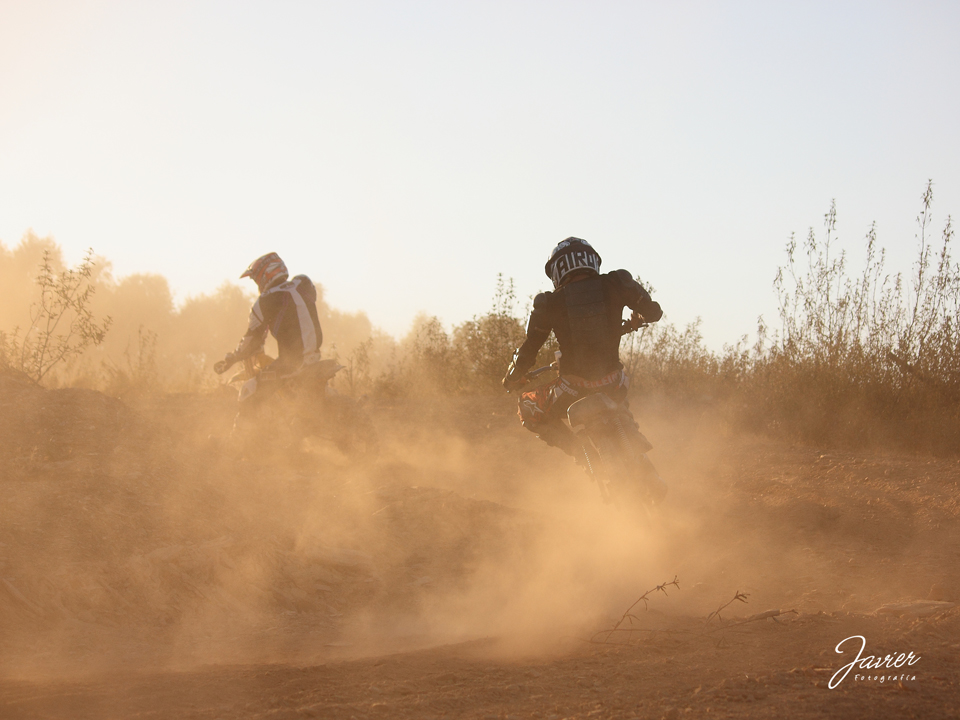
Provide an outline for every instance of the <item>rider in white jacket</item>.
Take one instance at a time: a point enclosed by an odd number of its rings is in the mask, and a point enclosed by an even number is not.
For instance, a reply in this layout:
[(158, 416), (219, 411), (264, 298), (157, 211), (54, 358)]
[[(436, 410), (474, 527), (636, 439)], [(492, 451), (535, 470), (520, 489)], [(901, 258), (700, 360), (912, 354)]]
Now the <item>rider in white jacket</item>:
[(278, 358), (245, 384), (240, 396), (242, 414), (246, 408), (257, 404), (276, 387), (277, 380), (297, 374), (303, 366), (319, 361), (323, 336), (316, 306), (317, 294), (313, 282), (304, 274), (288, 280), (287, 267), (276, 253), (270, 253), (255, 260), (240, 277), (251, 277), (257, 284), (260, 294), (251, 311), (247, 330), (236, 349), (214, 365), (214, 370), (221, 375), (234, 364), (262, 351), (268, 332), (273, 334), (278, 344)]

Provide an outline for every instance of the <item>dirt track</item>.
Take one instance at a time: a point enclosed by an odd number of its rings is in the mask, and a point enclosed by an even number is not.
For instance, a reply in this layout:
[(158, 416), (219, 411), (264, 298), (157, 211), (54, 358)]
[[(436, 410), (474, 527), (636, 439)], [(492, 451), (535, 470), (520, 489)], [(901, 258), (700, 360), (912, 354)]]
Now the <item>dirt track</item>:
[[(129, 407), (94, 394), (37, 392), (8, 381), (0, 386), (3, 500), (0, 515), (0, 717), (762, 717), (960, 717), (960, 609), (958, 495), (957, 461), (831, 452), (733, 435), (703, 413), (651, 407), (640, 415), (655, 448), (652, 457), (673, 488), (663, 512), (645, 527), (605, 505), (579, 471), (518, 427), (508, 398), (372, 407), (385, 444), (379, 460), (357, 463), (319, 443), (287, 461), (238, 460), (207, 436), (209, 429), (228, 427), (232, 404), (227, 396), (170, 397)], [(834, 690), (827, 687), (836, 670), (854, 658), (833, 648), (855, 634), (866, 638), (866, 654), (912, 653), (919, 658), (903, 681), (855, 680), (856, 669)], [(681, 584), (637, 607), (631, 632), (606, 633), (642, 592), (676, 576)], [(748, 596), (708, 621), (706, 617), (740, 591)], [(734, 624), (774, 608), (780, 616)]]

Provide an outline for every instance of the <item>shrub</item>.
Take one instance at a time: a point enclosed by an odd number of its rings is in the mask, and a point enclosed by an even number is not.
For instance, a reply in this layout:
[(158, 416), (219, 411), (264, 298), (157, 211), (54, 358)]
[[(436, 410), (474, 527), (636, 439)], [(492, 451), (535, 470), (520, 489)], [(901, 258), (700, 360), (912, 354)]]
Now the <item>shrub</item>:
[(88, 252), (77, 267), (55, 272), (50, 251), (44, 249), (36, 283), (39, 289), (39, 297), (30, 310), (31, 323), (21, 337), (18, 327), (11, 333), (0, 333), (0, 363), (24, 373), (38, 384), (57, 366), (81, 355), (87, 347), (99, 345), (103, 342), (111, 322), (110, 316), (98, 321), (90, 310), (95, 288), (91, 281), (94, 266), (92, 250)]
[(918, 254), (910, 278), (886, 273), (884, 250), (878, 252), (875, 226), (866, 233), (866, 259), (859, 277), (848, 274), (846, 253), (835, 250), (836, 209), (834, 204), (825, 216), (825, 233), (820, 241), (811, 230), (805, 243), (806, 264), (801, 271), (796, 260), (796, 244), (792, 238), (787, 248), (787, 266), (779, 270), (775, 281), (782, 333), (765, 353), (756, 358), (743, 392), (741, 417), (748, 423), (813, 442), (895, 447), (945, 452), (955, 452), (960, 436), (956, 401), (960, 392), (957, 321), (960, 304), (960, 274), (951, 257), (952, 223), (948, 216), (937, 247), (931, 243), (933, 185), (929, 182), (922, 197), (922, 210), (918, 218)]
[(513, 353), (525, 338), (524, 322), (516, 315), (516, 298), (513, 280), (505, 281), (502, 274), (498, 274), (495, 292), (491, 309), (485, 315), (477, 316), (455, 328), (451, 342), (463, 360), (464, 386), (474, 391), (501, 391), (500, 384)]

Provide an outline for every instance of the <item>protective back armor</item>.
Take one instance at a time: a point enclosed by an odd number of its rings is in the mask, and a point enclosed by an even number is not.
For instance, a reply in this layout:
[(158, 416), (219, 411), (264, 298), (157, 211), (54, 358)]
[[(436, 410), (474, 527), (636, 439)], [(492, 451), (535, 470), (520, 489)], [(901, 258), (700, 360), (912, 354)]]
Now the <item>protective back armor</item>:
[(601, 277), (596, 276), (568, 284), (563, 290), (570, 332), (570, 346), (564, 349), (564, 355), (561, 361), (566, 360), (569, 367), (580, 369), (585, 373), (591, 371), (601, 358), (604, 350), (610, 343), (611, 333), (615, 332), (609, 326), (610, 314), (606, 306)]

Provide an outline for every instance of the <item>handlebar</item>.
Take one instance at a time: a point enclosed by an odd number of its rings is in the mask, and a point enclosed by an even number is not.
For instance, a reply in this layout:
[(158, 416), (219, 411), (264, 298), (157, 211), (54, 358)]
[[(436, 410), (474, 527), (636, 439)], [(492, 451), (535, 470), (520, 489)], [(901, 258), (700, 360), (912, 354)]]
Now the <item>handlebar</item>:
[(638, 315), (635, 320), (633, 317), (623, 320), (621, 326), (620, 335), (623, 336), (641, 329), (648, 327), (650, 323), (644, 320)]

